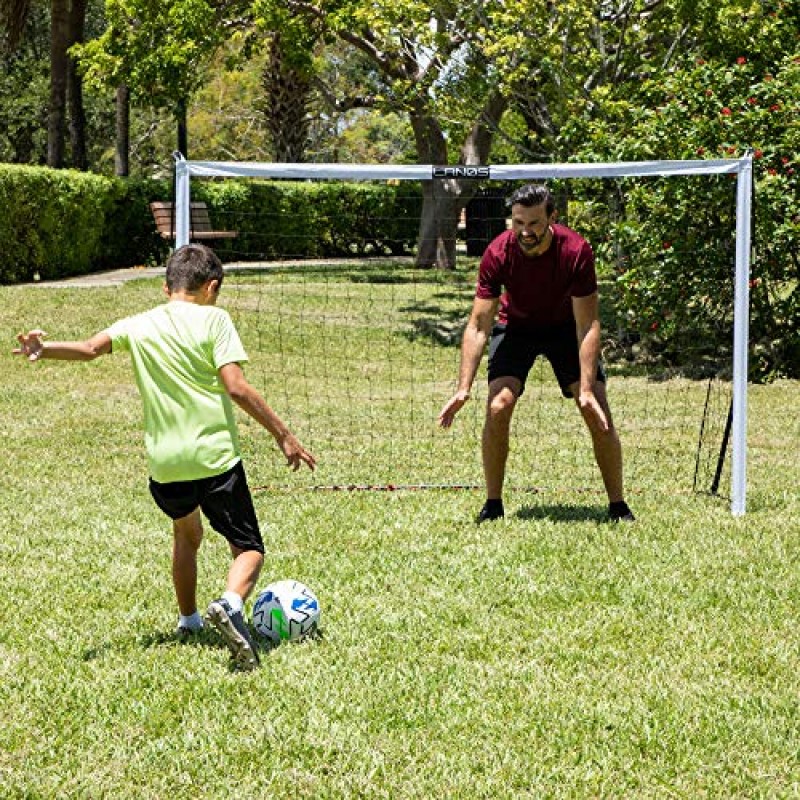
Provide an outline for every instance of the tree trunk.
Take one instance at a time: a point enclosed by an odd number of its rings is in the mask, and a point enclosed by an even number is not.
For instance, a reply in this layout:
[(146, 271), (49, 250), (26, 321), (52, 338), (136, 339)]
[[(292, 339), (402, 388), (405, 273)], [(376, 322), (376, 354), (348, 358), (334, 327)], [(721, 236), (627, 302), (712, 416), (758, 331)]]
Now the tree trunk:
[(280, 33), (275, 32), (272, 37), (269, 48), (269, 58), (265, 67), (262, 79), (266, 100), (266, 122), (272, 145), (274, 161), (281, 163), (296, 163), (303, 162), (307, 146), (310, 121), (308, 110), (311, 87), (310, 75), (304, 70), (292, 64), (285, 54)]
[[(423, 182), (423, 203), (415, 265), (419, 267), (437, 267), (443, 269), (454, 269), (456, 262), (457, 227), (461, 212), (475, 193), (477, 186), (473, 178), (448, 177)], [(507, 106), (507, 98), (495, 93), (488, 100), (481, 115), (467, 136), (461, 151), (461, 164), (470, 166), (485, 165), (489, 157), (494, 130)], [(447, 165), (447, 142), (438, 121), (428, 113), (425, 108), (421, 107), (410, 112), (410, 119), (415, 138), (420, 163), (429, 163), (435, 166)]]
[(68, 64), (67, 48), (69, 47), (70, 31), (69, 0), (52, 0), (51, 7), (50, 90), (48, 127), (47, 166), (61, 168), (64, 163), (64, 150)]
[(188, 147), (187, 107), (186, 99), (183, 99), (178, 102), (175, 110), (176, 126), (176, 138), (177, 150), (183, 155), (185, 159), (189, 160)]
[(4, 29), (7, 37), (6, 42), (10, 52), (14, 52), (19, 42), (22, 35), (31, 5), (30, 0), (5, 0), (0, 6), (0, 29)]
[[(76, 168), (84, 171), (88, 169), (88, 162), (86, 136), (86, 125), (82, 86), (82, 79), (78, 71), (76, 62), (72, 57), (68, 57), (67, 80), (67, 93), (69, 104), (69, 127), (72, 156), (72, 165)], [(70, 12), (70, 37), (69, 46), (78, 43), (83, 42), (84, 36), (87, 0), (72, 0)]]
[(415, 266), (420, 267), (438, 267), (442, 269), (455, 269), (456, 261), (457, 227), (461, 211), (466, 206), (465, 190), (474, 194), (474, 188), (462, 180), (452, 179), (434, 179), (423, 184), (423, 204)]
[(129, 174), (130, 130), (130, 92), (128, 86), (119, 86), (116, 92), (115, 157), (115, 175), (126, 178)]

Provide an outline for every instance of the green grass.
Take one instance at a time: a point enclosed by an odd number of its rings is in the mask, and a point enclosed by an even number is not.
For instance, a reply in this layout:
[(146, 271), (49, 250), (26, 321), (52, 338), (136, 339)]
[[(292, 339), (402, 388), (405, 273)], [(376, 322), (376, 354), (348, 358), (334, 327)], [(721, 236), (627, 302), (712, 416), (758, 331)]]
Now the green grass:
[[(770, 798), (800, 796), (800, 710), (798, 706), (800, 511), (797, 483), (800, 449), (797, 381), (750, 387), (748, 514), (734, 519), (725, 500), (690, 492), (696, 432), (685, 420), (706, 389), (688, 382), (614, 378), (611, 394), (632, 468), (631, 501), (640, 520), (633, 526), (607, 526), (597, 479), (583, 461), (588, 443), (575, 426), (573, 446), (554, 434), (541, 406), (575, 411), (552, 394), (547, 375), (526, 396), (510, 471), (517, 487), (507, 494), (507, 519), (477, 529), (471, 521), (482, 499), (480, 490), (366, 492), (308, 491), (308, 478), (286, 472), (269, 436), (242, 418), (242, 436), (252, 483), (278, 487), (255, 495), (268, 552), (263, 581), (290, 577), (308, 582), (323, 607), (323, 639), (264, 651), (262, 669), (253, 674), (231, 673), (226, 651), (210, 632), (194, 644), (179, 644), (171, 635), (176, 613), (169, 574), (170, 528), (147, 494), (139, 405), (126, 358), (112, 356), (88, 365), (26, 364), (7, 355), (0, 390), (4, 468), (0, 482), (0, 798), (511, 798), (661, 797)], [(352, 311), (356, 281), (328, 284), (298, 300), (283, 276), (283, 301), (295, 314), (329, 316), (341, 298), (340, 323), (322, 326), (300, 346), (284, 320), (282, 340), (316, 378), (275, 374), (275, 311), (260, 280), (252, 293), (227, 281), (221, 302), (234, 312), (253, 360), (249, 373), (303, 437), (312, 437), (322, 483), (391, 478), (393, 464), (410, 475), (421, 450), (423, 479), (479, 479), (478, 401), (450, 435), (429, 434), (430, 418), (452, 388), (458, 349), (408, 335), (408, 316), (465, 313), (470, 289), (456, 283), (370, 283), (373, 314)], [(108, 290), (0, 287), (0, 328), (10, 351), (16, 331), (39, 324), (59, 339), (84, 335), (160, 301), (158, 283), (144, 280)], [(389, 330), (380, 347), (397, 355), (393, 369), (423, 351), (411, 373), (420, 396), (411, 422), (396, 407), (404, 381), (392, 382), (393, 397), (385, 398), (387, 358), (374, 357), (376, 340), (362, 341), (364, 327)], [(228, 563), (224, 541), (209, 531), (201, 556), (200, 600), (218, 595)], [(409, 309), (391, 318), (381, 305), (390, 300)], [(373, 373), (371, 395), (352, 376)]]

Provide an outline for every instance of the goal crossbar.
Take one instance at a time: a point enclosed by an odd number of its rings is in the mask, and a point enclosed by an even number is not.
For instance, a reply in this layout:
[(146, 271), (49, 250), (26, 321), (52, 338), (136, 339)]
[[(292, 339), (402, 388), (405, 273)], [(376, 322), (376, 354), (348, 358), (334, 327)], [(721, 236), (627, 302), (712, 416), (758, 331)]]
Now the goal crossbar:
[(752, 212), (752, 152), (737, 159), (646, 161), (634, 162), (491, 165), (398, 165), (318, 163), (314, 164), (250, 162), (190, 161), (175, 152), (175, 248), (189, 243), (190, 235), (190, 182), (192, 177), (345, 180), (349, 181), (370, 180), (428, 181), (438, 179), (483, 180), (533, 180), (575, 178), (657, 177), (699, 175), (735, 175), (737, 179), (734, 275), (734, 338), (732, 372), (733, 386), (731, 493), (731, 513), (735, 516), (744, 515), (746, 507), (747, 461), (746, 457), (749, 306), (749, 288)]

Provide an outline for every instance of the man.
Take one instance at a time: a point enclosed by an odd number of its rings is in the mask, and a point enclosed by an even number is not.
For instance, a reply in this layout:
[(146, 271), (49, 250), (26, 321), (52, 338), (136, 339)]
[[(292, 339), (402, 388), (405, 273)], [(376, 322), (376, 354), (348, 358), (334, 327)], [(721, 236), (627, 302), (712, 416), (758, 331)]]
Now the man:
[(239, 668), (250, 670), (257, 666), (260, 658), (243, 617), (243, 605), (255, 587), (264, 559), (264, 546), (242, 462), (233, 402), (271, 433), (277, 445), (294, 471), (304, 464), (314, 470), (316, 461), (245, 377), (241, 366), (248, 358), (229, 314), (216, 306), (224, 275), (220, 260), (208, 247), (194, 244), (177, 249), (167, 263), (165, 291), (169, 301), (143, 313), (118, 321), (84, 341), (44, 342), (45, 333), (37, 329), (18, 336), (19, 347), (12, 351), (34, 362), (46, 359), (87, 362), (112, 352), (129, 351), (143, 405), (150, 492), (157, 506), (173, 520), (172, 576), (179, 612), (177, 635), (186, 639), (204, 626), (197, 607), (198, 553), (203, 536), (201, 510), (213, 528), (227, 539), (232, 558), (223, 595), (209, 604), (206, 617), (220, 632)]
[[(504, 517), (502, 494), (508, 453), (510, 424), (514, 409), (537, 356), (545, 355), (551, 363), (564, 396), (574, 398), (592, 437), (594, 453), (607, 492), (610, 520), (634, 521), (634, 517), (624, 500), (621, 444), (612, 420), (605, 389), (606, 377), (600, 362), (600, 329), (597, 284), (593, 253), (589, 244), (574, 231), (556, 223), (555, 202), (549, 190), (542, 185), (527, 185), (515, 191), (507, 201), (511, 209), (511, 229), (499, 235), (488, 246), (481, 261), (473, 307), (462, 340), (458, 389), (439, 414), (439, 425), (450, 428), (457, 413), (470, 398), (470, 391), (487, 342), (489, 341), (489, 389), (482, 441), (482, 451), (487, 499), (476, 520), (480, 522)], [(499, 307), (498, 322), (493, 324)]]

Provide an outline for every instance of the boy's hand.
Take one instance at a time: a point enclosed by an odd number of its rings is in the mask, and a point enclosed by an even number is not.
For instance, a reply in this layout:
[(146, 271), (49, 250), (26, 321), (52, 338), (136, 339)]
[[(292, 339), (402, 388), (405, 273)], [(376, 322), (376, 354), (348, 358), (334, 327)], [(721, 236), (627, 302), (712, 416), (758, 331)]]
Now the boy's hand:
[(20, 347), (14, 349), (11, 353), (25, 356), (29, 361), (34, 362), (40, 358), (43, 350), (43, 339), (48, 335), (43, 331), (38, 329), (34, 329), (25, 334), (20, 333), (17, 337)]
[(287, 459), (287, 465), (291, 467), (296, 472), (299, 468), (301, 463), (305, 463), (313, 471), (316, 465), (316, 461), (313, 455), (305, 449), (293, 435), (289, 433), (280, 443), (280, 447)]

